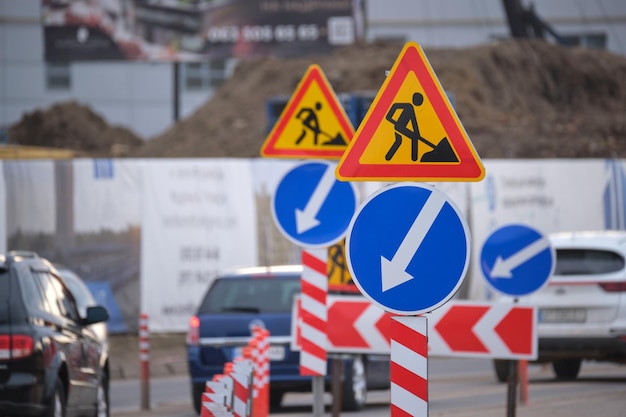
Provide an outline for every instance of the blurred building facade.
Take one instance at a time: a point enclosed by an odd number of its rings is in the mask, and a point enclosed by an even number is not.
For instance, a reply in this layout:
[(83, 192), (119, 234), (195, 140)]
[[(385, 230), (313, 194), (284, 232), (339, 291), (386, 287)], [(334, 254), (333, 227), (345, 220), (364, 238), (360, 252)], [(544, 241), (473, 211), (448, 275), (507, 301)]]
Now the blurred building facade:
[[(178, 118), (184, 118), (209, 99), (219, 84), (230, 76), (236, 63), (236, 59), (214, 59), (176, 64), (162, 61), (101, 61), (47, 62), (44, 58), (44, 32), (42, 24), (41, 0), (0, 0), (0, 129), (20, 120), (23, 114), (48, 107), (58, 102), (73, 100), (86, 104), (112, 124), (129, 128), (147, 140), (164, 131)], [(364, 39), (369, 42), (380, 40), (415, 41), (426, 47), (464, 47), (488, 43), (512, 36), (503, 1), (497, 0), (363, 0), (364, 13), (355, 22), (362, 28)], [(569, 0), (543, 0), (534, 5), (534, 11), (562, 37), (573, 44), (603, 49), (626, 56), (626, 2), (622, 0), (577, 1)], [(519, 2), (527, 8), (533, 7), (529, 2)]]

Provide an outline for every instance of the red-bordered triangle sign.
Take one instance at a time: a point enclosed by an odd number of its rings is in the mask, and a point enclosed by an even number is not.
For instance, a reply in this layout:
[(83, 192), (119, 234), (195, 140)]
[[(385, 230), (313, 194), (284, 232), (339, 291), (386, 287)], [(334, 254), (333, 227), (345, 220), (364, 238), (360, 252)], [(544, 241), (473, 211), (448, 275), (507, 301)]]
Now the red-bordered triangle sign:
[(481, 161), (450, 102), (420, 46), (410, 41), (404, 47), (382, 85), (365, 117), (337, 166), (336, 176), (342, 180), (440, 181), (481, 181), (485, 174)]
[(297, 87), (270, 133), (261, 149), (261, 155), (265, 157), (294, 158), (310, 158), (339, 159), (343, 154), (354, 134), (354, 129), (338, 99), (319, 66), (311, 65)]

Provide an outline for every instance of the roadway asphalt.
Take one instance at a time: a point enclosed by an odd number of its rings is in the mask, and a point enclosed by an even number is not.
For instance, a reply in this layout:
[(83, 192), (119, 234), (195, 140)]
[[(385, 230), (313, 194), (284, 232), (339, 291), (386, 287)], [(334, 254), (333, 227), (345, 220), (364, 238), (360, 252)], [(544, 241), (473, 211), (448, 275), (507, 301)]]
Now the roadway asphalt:
[[(430, 417), (588, 417), (592, 415), (606, 417), (624, 417), (626, 409), (626, 376), (624, 366), (597, 363), (585, 363), (578, 381), (556, 383), (550, 367), (535, 365), (529, 368), (530, 383), (529, 388), (529, 400), (525, 403), (519, 402), (513, 416), (508, 415), (505, 406), (506, 386), (497, 384), (487, 361), (467, 363), (452, 359), (448, 361), (437, 360), (431, 362), (432, 380), (429, 386)], [(111, 417), (196, 417), (189, 398), (186, 375), (151, 380), (151, 409), (140, 411), (138, 390), (140, 385), (138, 380), (113, 380), (112, 395), (117, 400), (111, 411)], [(283, 403), (285, 407), (269, 415), (276, 417), (301, 417), (312, 416), (310, 394), (287, 394)], [(341, 413), (345, 417), (377, 417), (390, 414), (388, 406), (390, 399), (389, 391), (375, 391), (368, 393), (368, 407), (360, 413)], [(330, 396), (325, 394), (327, 408), (324, 417), (330, 417)], [(119, 401), (124, 397), (126, 402)]]
[[(150, 334), (150, 376), (155, 378), (187, 375), (186, 352), (185, 342), (186, 334), (180, 333), (167, 333), (163, 334)], [(139, 343), (137, 334), (113, 334), (109, 336), (111, 380), (128, 380), (140, 378)]]
[(149, 410), (130, 410), (118, 411), (112, 410), (111, 417), (166, 417), (189, 417), (193, 411), (190, 403), (169, 403), (151, 407)]
[[(601, 403), (597, 400), (581, 398), (577, 399), (563, 399), (552, 401), (531, 401), (527, 404), (518, 404), (513, 415), (508, 415), (505, 407), (501, 406), (479, 406), (446, 412), (430, 410), (429, 415), (433, 417), (588, 417), (592, 416), (613, 417), (623, 417), (626, 409), (626, 402), (615, 399)], [(189, 403), (179, 403), (162, 404), (149, 410), (128, 410), (119, 412), (113, 411), (111, 417), (196, 417)], [(368, 407), (364, 412), (341, 413), (342, 417), (379, 417), (383, 415), (389, 415), (389, 410), (379, 399), (377, 408)], [(306, 406), (294, 407), (300, 411), (282, 411), (270, 414), (270, 417), (302, 417), (313, 416), (312, 411), (304, 411), (311, 408)], [(323, 417), (331, 417), (330, 408), (327, 404)], [(387, 391), (374, 394), (389, 395)], [(303, 399), (298, 400), (303, 404)]]
[[(185, 334), (158, 334), (151, 337), (151, 362), (150, 366), (151, 386), (151, 406), (149, 410), (140, 410), (137, 389), (140, 385), (140, 367), (137, 335), (112, 335), (110, 339), (111, 350), (112, 394), (118, 400), (125, 396), (125, 401), (114, 401), (111, 411), (111, 417), (196, 417), (190, 400), (185, 357)], [(559, 400), (553, 404), (534, 400), (532, 395), (529, 404), (518, 405), (516, 417), (587, 417), (591, 415), (598, 415), (604, 417), (626, 417), (626, 399), (614, 401), (607, 401), (596, 404), (591, 401)], [(502, 408), (485, 408), (477, 407), (460, 412), (440, 414), (434, 410), (429, 415), (440, 417), (499, 417), (506, 416), (506, 411)], [(366, 416), (380, 414), (380, 410), (385, 408), (389, 400), (389, 394), (384, 398), (385, 392), (376, 393), (378, 406), (374, 411), (368, 410), (364, 413), (343, 413), (344, 416)], [(278, 417), (296, 417), (309, 416), (313, 413), (304, 411), (300, 405), (297, 412), (281, 411), (270, 415)], [(299, 394), (287, 394), (285, 401), (292, 399), (300, 404), (310, 404), (310, 399), (290, 396)], [(616, 367), (618, 375), (623, 375), (623, 367)], [(534, 368), (546, 372), (551, 373), (540, 368)], [(327, 412), (324, 417), (332, 415)], [(463, 372), (460, 368), (455, 372)], [(536, 389), (541, 389), (540, 383)]]

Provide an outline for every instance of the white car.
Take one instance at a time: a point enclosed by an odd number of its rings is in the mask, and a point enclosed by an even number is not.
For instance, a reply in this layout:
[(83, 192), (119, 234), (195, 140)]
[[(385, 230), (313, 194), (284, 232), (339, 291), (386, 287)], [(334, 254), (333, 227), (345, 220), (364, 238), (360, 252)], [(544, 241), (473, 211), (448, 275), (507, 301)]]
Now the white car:
[[(533, 305), (538, 308), (538, 362), (550, 362), (558, 379), (575, 379), (578, 375), (583, 360), (590, 360), (626, 363), (626, 231), (590, 231), (559, 233), (548, 236), (556, 253), (556, 264), (553, 276), (543, 288), (528, 296), (520, 298), (519, 303)], [(495, 360), (496, 377), (503, 382), (509, 377), (507, 361)]]

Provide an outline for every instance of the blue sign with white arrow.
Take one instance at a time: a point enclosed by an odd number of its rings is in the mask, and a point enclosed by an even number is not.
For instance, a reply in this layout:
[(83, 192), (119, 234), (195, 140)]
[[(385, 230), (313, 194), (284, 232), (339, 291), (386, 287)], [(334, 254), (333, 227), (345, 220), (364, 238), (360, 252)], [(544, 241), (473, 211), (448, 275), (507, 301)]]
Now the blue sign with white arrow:
[(346, 232), (357, 205), (357, 194), (352, 183), (338, 181), (335, 176), (335, 166), (327, 161), (308, 161), (298, 165), (288, 172), (281, 180), (274, 195), (272, 203), (272, 214), (278, 227), (287, 239), (300, 246), (311, 248), (320, 248), (327, 247), (342, 239)]
[(546, 284), (553, 272), (555, 264), (553, 249), (548, 238), (529, 226), (518, 224), (512, 224), (497, 229), (488, 237), (483, 246), (480, 258), (481, 269), (488, 283), (494, 289), (504, 294), (517, 297), (527, 295), (539, 289)]
[(396, 184), (380, 190), (369, 197), (360, 208), (350, 224), (346, 239), (346, 257), (353, 280), (364, 295), (384, 310), (403, 315), (416, 315), (436, 309), (450, 299), (460, 287), (468, 267), (470, 251), (470, 239), (469, 228), (461, 212), (445, 194), (433, 187), (421, 184)]

